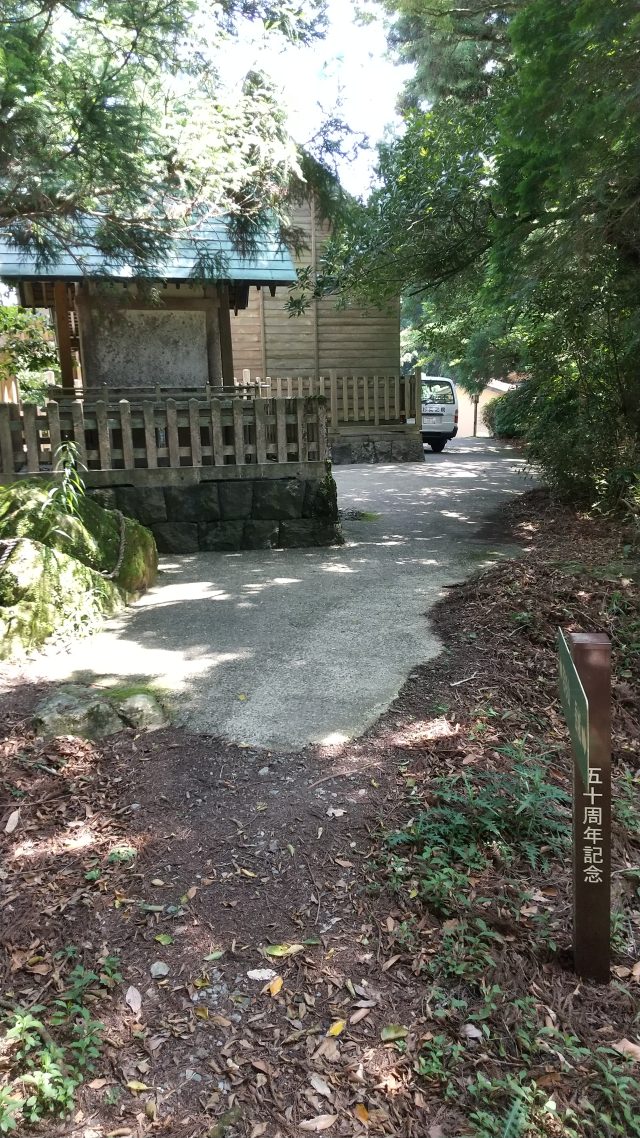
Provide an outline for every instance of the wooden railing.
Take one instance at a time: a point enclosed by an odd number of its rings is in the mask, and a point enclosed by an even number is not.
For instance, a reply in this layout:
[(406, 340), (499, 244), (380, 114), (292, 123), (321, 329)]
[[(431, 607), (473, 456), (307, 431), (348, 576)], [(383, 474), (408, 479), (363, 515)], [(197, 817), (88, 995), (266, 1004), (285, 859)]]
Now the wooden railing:
[(3, 476), (52, 470), (57, 447), (66, 440), (75, 442), (80, 463), (89, 470), (122, 470), (235, 465), (319, 461), (327, 457), (326, 407), (323, 399), (283, 398), (198, 399), (107, 403), (76, 400), (61, 403), (49, 402), (45, 407), (0, 405), (0, 470)]
[(251, 381), (248, 371), (243, 374), (243, 383), (252, 382), (259, 386), (262, 396), (295, 397), (320, 395), (328, 400), (330, 428), (336, 429), (346, 424), (368, 424), (372, 426), (399, 424), (420, 417), (420, 385), (415, 375), (366, 375), (348, 374), (333, 370), (324, 376), (278, 376), (261, 379), (257, 376)]

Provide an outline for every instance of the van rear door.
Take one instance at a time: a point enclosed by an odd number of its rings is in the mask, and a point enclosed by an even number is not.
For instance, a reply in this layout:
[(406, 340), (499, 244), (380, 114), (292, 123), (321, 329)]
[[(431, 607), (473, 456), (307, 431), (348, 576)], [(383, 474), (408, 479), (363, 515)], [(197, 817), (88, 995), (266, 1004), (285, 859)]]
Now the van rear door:
[(446, 377), (422, 376), (422, 433), (424, 441), (428, 441), (432, 438), (445, 440), (454, 437), (457, 433), (457, 397), (453, 382)]

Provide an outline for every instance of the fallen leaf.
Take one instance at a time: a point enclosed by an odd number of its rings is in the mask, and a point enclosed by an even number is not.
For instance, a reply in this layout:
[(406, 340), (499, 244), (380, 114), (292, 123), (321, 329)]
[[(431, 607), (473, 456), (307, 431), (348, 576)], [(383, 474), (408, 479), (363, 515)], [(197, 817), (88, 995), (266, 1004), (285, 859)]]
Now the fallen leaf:
[(353, 863), (346, 859), (335, 857), (334, 862), (342, 867), (347, 868), (353, 868)]
[(640, 982), (640, 960), (634, 964), (634, 965), (631, 971), (632, 976), (634, 980)]
[(276, 997), (282, 989), (283, 985), (283, 978), (280, 976), (276, 976), (271, 982), (268, 986), (267, 990), (272, 997)]
[(162, 879), (156, 878), (155, 878), (151, 880), (151, 885), (155, 887), (160, 887), (165, 885), (165, 883)]
[(632, 971), (629, 967), (617, 965), (612, 967), (612, 972), (619, 978), (625, 978), (629, 977), (632, 973)]
[(386, 1042), (405, 1039), (408, 1035), (408, 1028), (402, 1025), (396, 1024), (391, 1024), (384, 1027), (381, 1032), (381, 1039)]
[(337, 1063), (340, 1059), (340, 1049), (336, 1040), (330, 1037), (326, 1037), (321, 1041), (312, 1058), (316, 1059), (321, 1057), (325, 1058), (328, 1062)]
[(365, 1105), (361, 1103), (358, 1103), (355, 1108), (354, 1112), (359, 1121), (364, 1124), (368, 1124), (369, 1120), (369, 1112)]
[(131, 1080), (126, 1083), (127, 1088), (135, 1093), (140, 1093), (146, 1091), (150, 1089), (145, 1083), (135, 1080)]
[(285, 957), (296, 954), (303, 951), (304, 947), (302, 944), (279, 944), (275, 945), (265, 946), (264, 951), (267, 955), (275, 957)]
[(248, 878), (256, 878), (257, 874), (243, 867), (239, 867), (240, 874)]
[(349, 1021), (353, 1026), (365, 1018), (369, 1015), (371, 1011), (371, 1007), (367, 1007), (363, 1008), (360, 1008), (351, 1016)]
[(264, 1135), (268, 1127), (268, 1123), (255, 1123), (250, 1135), (250, 1138), (261, 1138), (262, 1135)]
[(636, 1061), (640, 1061), (640, 1045), (624, 1038), (612, 1044), (612, 1048), (622, 1054), (627, 1055)]
[(108, 1084), (111, 1080), (104, 1078), (95, 1078), (86, 1085), (91, 1089), (101, 1089)]
[(164, 946), (167, 946), (173, 944), (173, 938), (170, 934), (166, 933), (160, 933), (155, 936), (154, 940)]
[(251, 1061), (251, 1065), (257, 1070), (263, 1073), (269, 1077), (273, 1077), (274, 1073), (273, 1069), (269, 1065), (265, 1060), (256, 1059)]
[(384, 963), (382, 967), (382, 971), (385, 972), (395, 965), (401, 958), (401, 954), (397, 954), (389, 959)]
[(483, 1039), (483, 1033), (474, 1024), (465, 1024), (461, 1029), (461, 1034), (467, 1038), (473, 1040), (479, 1040)]
[(169, 972), (169, 966), (165, 963), (161, 961), (155, 961), (150, 968), (150, 973), (153, 978), (158, 978), (165, 977)]
[(442, 932), (447, 933), (453, 931), (459, 927), (460, 922), (456, 919), (450, 919), (443, 922), (442, 927)]
[(141, 995), (138, 989), (134, 986), (130, 986), (125, 995), (125, 1002), (136, 1015), (140, 1012), (142, 1001)]
[(435, 1124), (430, 1127), (428, 1132), (429, 1138), (445, 1138), (444, 1131), (439, 1124)]
[(274, 980), (277, 974), (273, 969), (252, 969), (247, 972), (247, 977), (253, 980), (264, 982)]
[(332, 1023), (327, 1032), (327, 1036), (332, 1037), (336, 1037), (340, 1035), (344, 1030), (346, 1026), (346, 1020), (337, 1020)]
[(333, 1093), (331, 1089), (324, 1079), (318, 1074), (314, 1073), (310, 1075), (310, 1083), (318, 1094), (330, 1100), (333, 1100)]
[(5, 826), (5, 833), (10, 834), (15, 831), (20, 819), (20, 807), (11, 812)]
[(335, 1124), (338, 1119), (338, 1115), (322, 1114), (308, 1120), (304, 1121), (299, 1124), (299, 1129), (318, 1133), (328, 1129)]
[(208, 962), (217, 960), (223, 957), (225, 953), (225, 950), (215, 950), (205, 956), (203, 959)]
[(326, 812), (327, 816), (335, 818), (341, 817), (346, 814), (346, 810), (344, 809), (329, 807)]

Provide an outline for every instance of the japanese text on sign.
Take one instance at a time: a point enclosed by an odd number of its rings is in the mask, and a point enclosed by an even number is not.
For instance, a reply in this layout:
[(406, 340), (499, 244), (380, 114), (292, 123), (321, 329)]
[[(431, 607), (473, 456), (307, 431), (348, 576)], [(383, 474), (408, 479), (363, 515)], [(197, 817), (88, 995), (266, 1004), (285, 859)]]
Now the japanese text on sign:
[(602, 789), (603, 785), (601, 771), (597, 768), (589, 768), (588, 773), (588, 784), (583, 794), (583, 830), (582, 859), (583, 879), (586, 884), (602, 884), (604, 857), (603, 851), (604, 833), (602, 826), (603, 820), (602, 806), (597, 804), (597, 800), (603, 797)]

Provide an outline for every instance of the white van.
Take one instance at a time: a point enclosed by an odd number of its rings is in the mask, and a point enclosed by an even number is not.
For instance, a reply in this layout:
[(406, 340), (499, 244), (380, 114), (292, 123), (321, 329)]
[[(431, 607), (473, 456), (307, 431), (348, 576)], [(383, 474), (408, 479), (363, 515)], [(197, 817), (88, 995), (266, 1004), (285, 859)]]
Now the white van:
[(421, 408), (422, 412), (421, 425), (421, 432), (423, 443), (428, 443), (434, 452), (442, 452), (447, 441), (455, 437), (458, 432), (458, 400), (454, 381), (444, 377), (422, 375)]

